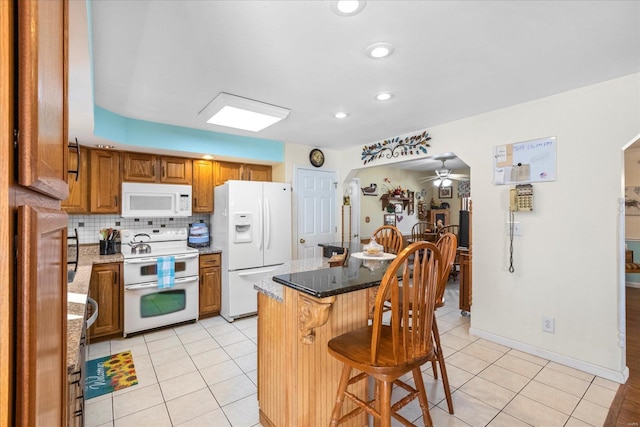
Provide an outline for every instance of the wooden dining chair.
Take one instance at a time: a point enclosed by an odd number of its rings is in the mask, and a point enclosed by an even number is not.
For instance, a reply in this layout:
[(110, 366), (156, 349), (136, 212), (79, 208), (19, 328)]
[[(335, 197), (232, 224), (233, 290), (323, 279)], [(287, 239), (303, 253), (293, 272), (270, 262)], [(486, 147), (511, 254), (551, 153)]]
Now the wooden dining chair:
[[(434, 342), (432, 338), (432, 328), (437, 289), (440, 281), (441, 255), (435, 244), (428, 242), (417, 242), (408, 246), (391, 262), (382, 279), (376, 297), (372, 324), (337, 336), (328, 342), (328, 353), (344, 364), (330, 426), (335, 427), (364, 411), (373, 416), (382, 427), (391, 427), (391, 417), (408, 426), (414, 426), (411, 422), (398, 413), (400, 409), (418, 397), (425, 426), (432, 426), (427, 397), (420, 367), (434, 357)], [(375, 380), (374, 395), (372, 399), (350, 393), (348, 387), (370, 376)], [(408, 394), (394, 403), (390, 400), (394, 384)], [(383, 324), (384, 303), (391, 300), (391, 324)], [(342, 408), (345, 397), (354, 402), (356, 409), (342, 416)], [(412, 283), (412, 292), (400, 292), (400, 280), (405, 283)], [(399, 378), (410, 372), (413, 377), (415, 388)], [(351, 377), (353, 369), (360, 372)]]
[(384, 225), (375, 230), (372, 236), (376, 241), (376, 242), (384, 247), (384, 252), (398, 254), (402, 251), (404, 244), (402, 233), (397, 227), (390, 225)]
[[(438, 231), (438, 235), (436, 240), (443, 236), (447, 233), (451, 233), (455, 235), (458, 240), (459, 238), (459, 225), (446, 225), (448, 226), (441, 227)], [(459, 260), (457, 255), (454, 260), (453, 265), (449, 277), (454, 280), (456, 280), (458, 275), (459, 267)]]
[[(457, 236), (452, 233), (445, 233), (436, 243), (441, 255), (442, 260), (435, 302), (435, 310), (445, 305), (444, 294), (451, 270), (453, 267), (457, 252)], [(434, 378), (438, 378), (436, 363), (439, 364), (444, 390), (450, 415), (454, 413), (453, 405), (448, 377), (445, 364), (445, 360), (441, 345), (435, 312), (434, 310), (434, 315), (432, 329), (434, 344), (434, 357), (431, 359)]]
[(421, 240), (426, 241), (433, 241), (437, 240), (433, 238), (433, 233), (437, 232), (435, 231), (435, 225), (427, 222), (418, 222), (412, 226), (411, 235), (412, 242), (416, 242)]

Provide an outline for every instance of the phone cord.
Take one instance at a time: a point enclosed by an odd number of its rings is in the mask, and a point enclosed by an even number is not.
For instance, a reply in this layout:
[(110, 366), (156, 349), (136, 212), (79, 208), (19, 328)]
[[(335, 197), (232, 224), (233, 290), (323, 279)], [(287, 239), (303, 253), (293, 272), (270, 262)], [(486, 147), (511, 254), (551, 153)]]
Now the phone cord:
[(514, 214), (510, 207), (509, 212), (509, 225), (510, 247), (510, 265), (508, 271), (513, 274), (515, 270), (513, 264), (513, 249), (514, 227)]

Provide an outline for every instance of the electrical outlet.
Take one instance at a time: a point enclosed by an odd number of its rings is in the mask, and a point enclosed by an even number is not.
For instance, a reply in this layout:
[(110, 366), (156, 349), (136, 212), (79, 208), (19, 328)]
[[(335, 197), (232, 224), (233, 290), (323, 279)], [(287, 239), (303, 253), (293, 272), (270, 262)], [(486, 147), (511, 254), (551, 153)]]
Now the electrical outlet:
[(542, 329), (544, 332), (555, 333), (555, 319), (553, 318), (547, 317), (543, 317), (542, 320)]
[[(513, 235), (516, 236), (522, 236), (522, 225), (519, 221), (514, 221), (513, 224)], [(511, 223), (507, 221), (506, 227), (507, 225), (507, 235), (509, 235), (510, 231)]]

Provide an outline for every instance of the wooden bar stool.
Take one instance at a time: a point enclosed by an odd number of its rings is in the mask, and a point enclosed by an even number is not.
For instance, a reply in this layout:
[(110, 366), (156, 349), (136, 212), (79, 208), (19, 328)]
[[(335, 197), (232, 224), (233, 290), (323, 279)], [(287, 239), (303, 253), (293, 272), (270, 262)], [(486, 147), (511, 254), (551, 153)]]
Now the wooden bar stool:
[[(415, 425), (397, 413), (400, 409), (416, 398), (419, 400), (425, 426), (433, 426), (429, 412), (427, 396), (421, 373), (421, 366), (435, 357), (432, 330), (437, 289), (440, 281), (441, 260), (440, 251), (432, 242), (417, 242), (408, 246), (392, 261), (381, 281), (376, 298), (372, 325), (351, 331), (334, 338), (328, 342), (328, 352), (344, 364), (330, 425), (334, 427), (364, 411), (373, 416), (382, 427), (390, 427), (392, 417), (409, 427)], [(348, 391), (349, 385), (365, 380), (369, 375), (375, 380), (375, 393), (372, 399), (360, 397)], [(391, 398), (393, 384), (407, 392), (406, 396), (393, 404)], [(391, 325), (383, 325), (383, 313), (386, 300), (391, 302)], [(345, 397), (352, 400), (357, 408), (342, 416), (342, 408)], [(414, 387), (398, 379), (409, 372), (413, 373)], [(400, 281), (411, 284), (411, 292), (400, 292)], [(352, 377), (353, 369), (361, 372)]]

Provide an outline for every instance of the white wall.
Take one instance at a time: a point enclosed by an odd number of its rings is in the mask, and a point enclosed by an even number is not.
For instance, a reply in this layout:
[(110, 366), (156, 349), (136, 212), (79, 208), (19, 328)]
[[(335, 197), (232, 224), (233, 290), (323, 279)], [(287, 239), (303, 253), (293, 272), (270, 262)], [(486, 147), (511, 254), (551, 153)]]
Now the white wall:
[[(618, 203), (622, 196), (623, 146), (640, 133), (640, 73), (620, 78), (427, 129), (432, 138), (430, 155), (453, 151), (470, 166), (473, 204), (473, 302), (471, 320), (472, 333), (614, 380), (625, 381), (624, 349), (619, 347), (623, 303), (622, 267), (624, 243), (620, 236), (624, 218)], [(509, 243), (505, 225), (508, 206), (509, 186), (495, 186), (492, 182), (492, 154), (495, 146), (549, 136), (557, 136), (557, 181), (534, 184), (535, 199), (533, 212), (516, 214), (516, 220), (523, 224), (523, 236), (515, 239), (514, 258), (515, 273), (509, 273)], [(345, 176), (360, 168), (361, 146), (344, 151), (341, 171)], [(555, 318), (555, 334), (541, 332), (542, 316)], [(392, 162), (382, 159), (371, 166)], [(397, 136), (381, 134), (381, 139)]]

